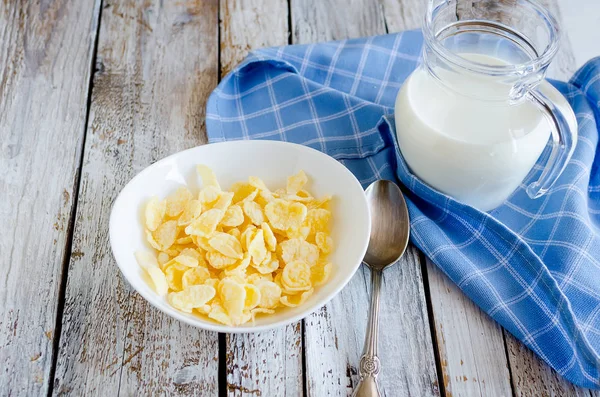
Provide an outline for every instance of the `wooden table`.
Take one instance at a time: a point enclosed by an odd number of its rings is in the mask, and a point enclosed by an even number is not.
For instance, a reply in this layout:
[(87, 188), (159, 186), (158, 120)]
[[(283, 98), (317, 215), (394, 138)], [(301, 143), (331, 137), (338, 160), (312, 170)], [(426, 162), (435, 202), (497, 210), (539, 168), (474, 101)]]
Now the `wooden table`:
[[(361, 270), (336, 299), (303, 321), (275, 331), (249, 335), (220, 335), (187, 326), (150, 307), (121, 277), (108, 246), (108, 220), (111, 204), (122, 187), (141, 169), (171, 153), (205, 143), (205, 102), (215, 86), (252, 48), (380, 34), (418, 27), (426, 4), (423, 0), (60, 0), (23, 2), (3, 1), (0, 11), (0, 396), (86, 395), (163, 395), (346, 396), (357, 381), (357, 365), (365, 331), (368, 272)], [(567, 383), (479, 309), (412, 246), (400, 264), (386, 272), (380, 345), (382, 363), (381, 386), (386, 396), (504, 396), (515, 395), (600, 396)], [(588, 57), (600, 54), (600, 3), (595, 0), (544, 1), (560, 18), (567, 34), (549, 75), (566, 80)]]

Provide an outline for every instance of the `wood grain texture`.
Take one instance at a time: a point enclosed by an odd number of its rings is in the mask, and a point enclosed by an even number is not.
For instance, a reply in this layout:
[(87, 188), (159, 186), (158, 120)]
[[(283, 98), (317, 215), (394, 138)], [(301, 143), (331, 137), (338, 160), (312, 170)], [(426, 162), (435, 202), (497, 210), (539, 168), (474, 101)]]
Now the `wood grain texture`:
[(227, 335), (227, 394), (231, 396), (285, 396), (294, 397), (303, 395), (302, 340), (301, 321), (276, 330), (263, 332), (255, 334)]
[(507, 349), (512, 375), (512, 382), (515, 396), (519, 397), (548, 396), (565, 396), (590, 397), (590, 391), (586, 389), (578, 388), (561, 377), (530, 350), (519, 341), (505, 330)]
[(46, 395), (50, 382), (58, 302), (72, 223), (72, 213), (85, 124), (93, 48), (97, 30), (99, 1), (63, 1), (0, 2), (0, 196), (0, 346), (0, 395), (23, 396)]
[[(226, 348), (227, 394), (237, 396), (298, 396), (303, 394), (302, 343), (301, 322), (282, 328), (257, 334), (232, 334), (226, 336)], [(233, 68), (253, 49), (269, 46), (287, 45), (289, 36), (288, 21), (288, 5), (286, 0), (222, 0), (220, 4), (220, 20), (221, 77)]]
[(436, 340), (446, 394), (454, 396), (512, 396), (511, 381), (505, 349), (503, 334), (501, 327), (475, 305), (435, 264), (427, 259), (427, 272)]
[(204, 127), (205, 101), (218, 80), (218, 5), (216, 0), (168, 2), (148, 0), (142, 2), (134, 0), (114, 2), (109, 0), (103, 7), (91, 106), (86, 139), (82, 175), (68, 279), (62, 329), (53, 395), (216, 395), (218, 387), (218, 338), (216, 333), (205, 332), (173, 319), (153, 308), (126, 283), (116, 265), (109, 246), (108, 223), (112, 202), (125, 184), (138, 172), (153, 162), (169, 154), (206, 142)]
[[(380, 319), (379, 355), (383, 364), (379, 378), (382, 394), (391, 396), (412, 394), (422, 396), (439, 395), (439, 390), (424, 294), (420, 263), (416, 249), (411, 246), (402, 260), (395, 266), (385, 271)], [(345, 289), (327, 305), (315, 314), (305, 319), (305, 343), (307, 390), (309, 396), (340, 396), (349, 394), (358, 380), (357, 368), (365, 334), (369, 297), (369, 270), (360, 269)], [(382, 4), (371, 0), (327, 1), (292, 0), (291, 5), (293, 43), (304, 43), (386, 33)]]
[(289, 35), (288, 18), (288, 0), (220, 0), (220, 45), (221, 77), (233, 69), (252, 49), (288, 44)]
[(335, 40), (373, 35), (386, 33), (382, 7), (377, 0), (330, 0), (326, 1), (312, 0), (291, 0), (292, 39), (293, 43), (308, 43)]
[(387, 28), (390, 33), (412, 29), (417, 29), (421, 28), (427, 8), (427, 0), (380, 0), (383, 7), (383, 11)]

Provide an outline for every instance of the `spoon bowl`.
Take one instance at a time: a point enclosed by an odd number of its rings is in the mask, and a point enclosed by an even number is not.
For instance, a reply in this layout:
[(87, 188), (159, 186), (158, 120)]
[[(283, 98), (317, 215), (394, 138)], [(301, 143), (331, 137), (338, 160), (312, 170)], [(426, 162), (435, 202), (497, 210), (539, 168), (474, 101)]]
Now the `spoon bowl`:
[(371, 217), (371, 228), (370, 239), (364, 261), (370, 268), (376, 268), (382, 270), (386, 267), (395, 263), (404, 253), (408, 245), (410, 230), (408, 209), (400, 188), (393, 182), (386, 180), (380, 180), (371, 184), (366, 190), (366, 195)]

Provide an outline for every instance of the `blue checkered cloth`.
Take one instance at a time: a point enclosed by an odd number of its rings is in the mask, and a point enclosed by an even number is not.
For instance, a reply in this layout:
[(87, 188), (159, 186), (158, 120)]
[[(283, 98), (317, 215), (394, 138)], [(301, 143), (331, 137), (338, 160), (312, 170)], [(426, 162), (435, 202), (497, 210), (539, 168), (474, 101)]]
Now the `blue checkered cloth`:
[(498, 209), (485, 213), (460, 203), (428, 186), (410, 173), (395, 143), (393, 108), (397, 93), (403, 82), (419, 63), (423, 36), (417, 30), (403, 33), (333, 42), (262, 49), (254, 52), (222, 81), (210, 97), (207, 108), (207, 129), (210, 142), (245, 139), (283, 140), (307, 145), (330, 155), (348, 167), (365, 186), (378, 179), (397, 180), (408, 188), (407, 200), (412, 224), (411, 240), (481, 308), (571, 382), (588, 388), (600, 388), (600, 161), (598, 157), (598, 128), (600, 120), (600, 58), (591, 61), (579, 70), (569, 83), (552, 82), (568, 99), (576, 114), (579, 125), (579, 141), (573, 157), (563, 174), (548, 195), (532, 201), (523, 188), (538, 177), (542, 167), (536, 166), (519, 190)]

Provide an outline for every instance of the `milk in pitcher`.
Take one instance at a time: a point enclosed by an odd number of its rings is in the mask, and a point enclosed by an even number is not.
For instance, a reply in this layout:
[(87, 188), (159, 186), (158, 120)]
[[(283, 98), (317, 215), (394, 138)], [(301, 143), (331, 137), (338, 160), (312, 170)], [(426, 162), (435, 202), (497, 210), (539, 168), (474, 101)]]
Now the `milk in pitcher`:
[[(550, 126), (544, 116), (531, 101), (522, 101), (518, 104), (510, 104), (506, 101), (493, 101), (495, 97), (508, 96), (511, 87), (492, 77), (476, 77), (441, 71), (443, 78), (441, 82), (423, 68), (419, 68), (408, 78), (397, 98), (395, 109), (397, 124), (397, 137), (402, 154), (413, 173), (438, 190), (485, 211), (497, 207), (518, 187), (541, 154), (550, 136)], [(502, 60), (483, 54), (459, 54), (465, 59), (491, 65), (503, 64)]]

